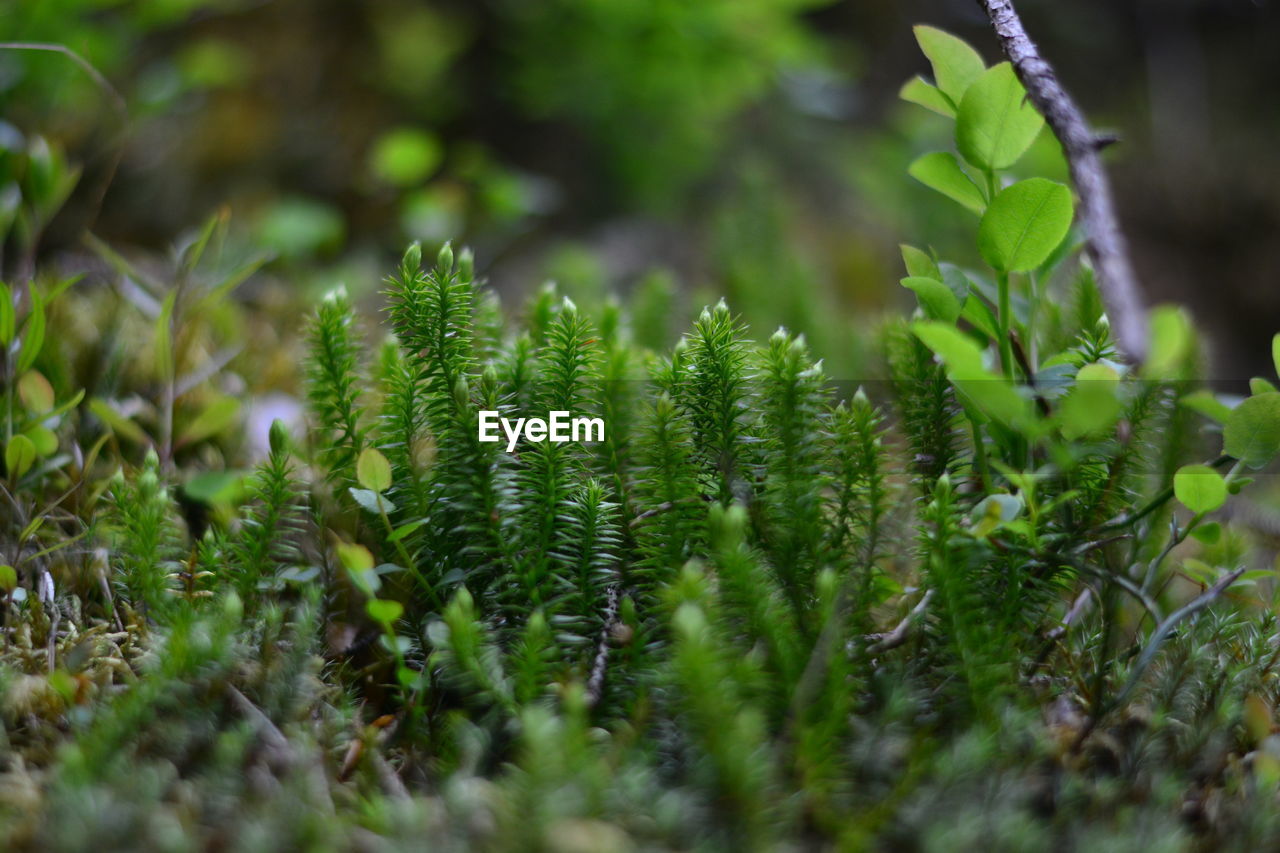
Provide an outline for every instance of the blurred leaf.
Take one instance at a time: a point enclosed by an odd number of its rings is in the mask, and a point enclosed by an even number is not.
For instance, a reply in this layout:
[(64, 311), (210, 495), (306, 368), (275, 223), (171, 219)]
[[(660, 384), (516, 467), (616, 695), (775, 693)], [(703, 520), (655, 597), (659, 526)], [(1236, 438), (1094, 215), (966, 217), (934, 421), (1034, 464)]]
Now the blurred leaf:
[(378, 493), (386, 491), (392, 484), (392, 473), (390, 465), (385, 456), (377, 448), (369, 447), (360, 452), (357, 462), (357, 479), (361, 486)]
[(38, 455), (43, 459), (53, 455), (58, 450), (58, 440), (56, 434), (50, 429), (42, 424), (35, 424), (25, 430), (22, 434), (28, 437), (32, 442)]
[(1244, 462), (1251, 467), (1261, 468), (1271, 461), (1280, 450), (1280, 393), (1270, 392), (1249, 397), (1231, 411), (1224, 428), (1224, 452)]
[(410, 128), (401, 128), (386, 133), (377, 140), (370, 154), (370, 168), (374, 175), (386, 183), (399, 187), (407, 187), (419, 185), (438, 169), (443, 159), (443, 147), (435, 136), (424, 131)]
[(1278, 389), (1271, 382), (1261, 377), (1252, 377), (1249, 383), (1251, 394), (1256, 395), (1270, 392), (1274, 392)]
[(372, 490), (350, 487), (349, 492), (357, 503), (364, 509), (372, 514), (377, 515), (394, 512), (396, 507), (391, 501), (381, 494)]
[(261, 245), (288, 259), (299, 259), (340, 247), (345, 237), (345, 224), (341, 213), (334, 207), (314, 200), (295, 198), (281, 200), (269, 209), (260, 221), (256, 232)]
[(371, 618), (388, 628), (400, 618), (404, 611), (403, 605), (394, 600), (374, 598), (366, 602), (366, 610)]
[(31, 370), (23, 374), (18, 381), (18, 390), (20, 399), (28, 410), (36, 414), (42, 414), (53, 409), (55, 402), (55, 392), (48, 380), (39, 371)]
[(986, 201), (980, 189), (962, 169), (954, 155), (948, 152), (934, 152), (924, 155), (912, 163), (908, 170), (909, 174), (928, 187), (959, 203), (976, 214), (981, 215), (986, 207)]
[(1083, 366), (1077, 373), (1074, 386), (1071, 391), (1062, 401), (1058, 409), (1058, 416), (1064, 437), (1072, 439), (1102, 435), (1112, 428), (1123, 412), (1123, 402), (1118, 398), (1119, 376), (1115, 370), (1108, 365), (1095, 363)]
[(899, 97), (903, 100), (916, 104), (951, 119), (955, 116), (955, 107), (947, 96), (939, 89), (916, 76), (903, 85), (899, 92)]
[(210, 403), (190, 422), (181, 430), (177, 443), (181, 445), (190, 445), (220, 434), (235, 422), (241, 410), (241, 404), (239, 400), (229, 397), (218, 397)]
[(1202, 524), (1193, 529), (1190, 535), (1202, 543), (1212, 545), (1220, 541), (1222, 533), (1222, 528), (1221, 524), (1215, 521)]
[(1186, 395), (1179, 402), (1184, 406), (1205, 416), (1221, 424), (1225, 424), (1231, 413), (1231, 408), (1219, 400), (1210, 390), (1199, 390)]
[(43, 299), (39, 291), (32, 287), (29, 291), (31, 303), (31, 308), (23, 325), (22, 340), (15, 368), (17, 374), (23, 374), (33, 366), (43, 347), (46, 328), (46, 318)]
[(1142, 370), (1144, 378), (1155, 380), (1179, 379), (1186, 373), (1189, 360), (1194, 350), (1195, 334), (1190, 318), (1181, 306), (1163, 305), (1155, 308), (1150, 312), (1149, 326), (1151, 331), (1149, 353)]
[[(13, 302), (13, 293), (7, 284), (0, 282), (0, 347), (7, 349), (14, 339), (16, 334), (16, 314)], [(3, 242), (3, 231), (0, 229), (0, 242)]]
[(5, 453), (5, 459), (6, 469), (12, 481), (17, 481), (28, 471), (37, 459), (37, 453), (35, 445), (27, 436), (20, 434), (12, 437), (6, 446)]
[(1173, 483), (1176, 498), (1185, 506), (1196, 514), (1208, 513), (1219, 508), (1225, 503), (1227, 496), (1227, 487), (1224, 477), (1216, 470), (1206, 465), (1187, 465), (1179, 469), (1175, 474)]
[(220, 503), (234, 503), (242, 492), (245, 479), (244, 472), (231, 470), (229, 471), (209, 471), (198, 474), (186, 482), (183, 487), (183, 492), (192, 499), (208, 505)]
[(914, 276), (901, 279), (901, 284), (915, 293), (930, 319), (941, 320), (953, 324), (961, 314), (961, 305), (949, 288), (939, 280), (932, 278)]
[(1023, 501), (1017, 496), (1005, 494), (994, 494), (988, 496), (975, 506), (972, 515), (974, 525), (969, 532), (976, 537), (984, 538), (1000, 527), (1018, 517), (1023, 510)]
[(94, 398), (90, 400), (88, 405), (91, 412), (106, 424), (116, 434), (139, 444), (146, 444), (149, 440), (145, 432), (134, 422), (120, 413), (106, 401)]
[(987, 370), (983, 363), (982, 350), (973, 340), (953, 326), (939, 322), (914, 322), (911, 327), (913, 333), (942, 360), (947, 369), (948, 376), (962, 395), (982, 413), (1006, 425), (1030, 430), (1032, 424), (1030, 402), (1019, 394), (1008, 380)]

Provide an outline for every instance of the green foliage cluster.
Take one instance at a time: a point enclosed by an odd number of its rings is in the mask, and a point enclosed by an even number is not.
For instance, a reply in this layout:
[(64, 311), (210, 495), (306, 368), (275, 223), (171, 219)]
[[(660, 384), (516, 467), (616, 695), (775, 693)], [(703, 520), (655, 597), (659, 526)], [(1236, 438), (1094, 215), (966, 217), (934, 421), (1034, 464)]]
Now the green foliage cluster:
[[(651, 346), (671, 296), (658, 287), (589, 310), (547, 288), (507, 313), (477, 278), (471, 255), (446, 246), (426, 261), (415, 243), (387, 282), (389, 330), (379, 340), (340, 288), (319, 304), (308, 325), (306, 434), (277, 421), (252, 473), (227, 475), (240, 413), (217, 388), (219, 313), (239, 278), (199, 274), (217, 220), (179, 253), (176, 279), (142, 324), (151, 366), (134, 388), (76, 390), (60, 330), (73, 289), (42, 276), (0, 294), (4, 378), (3, 633), (0, 650), (0, 835), (9, 849), (395, 849), (419, 846), (490, 850), (1071, 848), (1098, 845), (1267, 849), (1280, 841), (1276, 582), (1244, 487), (1280, 454), (1280, 391), (1259, 377), (1245, 399), (1221, 399), (1196, 386), (1197, 338), (1180, 310), (1152, 312), (1152, 356), (1140, 367), (1117, 358), (1090, 268), (1079, 258), (1070, 188), (1044, 178), (1007, 176), (1042, 127), (1006, 64), (988, 69), (966, 44), (933, 30), (918, 31), (937, 82), (913, 81), (903, 95), (955, 119), (955, 151), (925, 155), (911, 173), (977, 215), (973, 235), (987, 270), (964, 269), (910, 245), (901, 252), (917, 311), (882, 330), (887, 382), (834, 383), (802, 337), (783, 328), (759, 345), (725, 303), (706, 308), (674, 347)], [(526, 418), (559, 409), (607, 421), (603, 442), (481, 442), (480, 411)], [(150, 279), (104, 249), (134, 293), (149, 294)]]

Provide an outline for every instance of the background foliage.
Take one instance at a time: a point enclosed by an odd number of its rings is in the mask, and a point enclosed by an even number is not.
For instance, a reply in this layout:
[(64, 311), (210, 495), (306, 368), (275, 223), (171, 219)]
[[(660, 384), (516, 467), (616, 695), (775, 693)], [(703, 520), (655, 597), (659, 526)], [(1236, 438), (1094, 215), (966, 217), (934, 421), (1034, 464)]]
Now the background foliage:
[[(66, 55), (6, 51), (0, 180), (4, 445), (0, 547), (0, 838), (11, 849), (395, 849), (420, 845), (503, 850), (1045, 847), (1264, 848), (1275, 844), (1277, 791), (1274, 458), (1280, 454), (1280, 336), (1249, 352), (1256, 377), (1214, 390), (1205, 338), (1184, 308), (1151, 311), (1152, 355), (1142, 366), (1120, 360), (1077, 232), (1062, 157), (1007, 66), (940, 30), (917, 27), (910, 61), (869, 49), (878, 26), (909, 42), (900, 14), (836, 3), (407, 3), (59, 2), (2, 10), (6, 36), (67, 41), (109, 76), (128, 112)], [(590, 445), (477, 441), (479, 409), (521, 417), (557, 408), (605, 418), (606, 440)], [(441, 241), (464, 234), (478, 252)]]

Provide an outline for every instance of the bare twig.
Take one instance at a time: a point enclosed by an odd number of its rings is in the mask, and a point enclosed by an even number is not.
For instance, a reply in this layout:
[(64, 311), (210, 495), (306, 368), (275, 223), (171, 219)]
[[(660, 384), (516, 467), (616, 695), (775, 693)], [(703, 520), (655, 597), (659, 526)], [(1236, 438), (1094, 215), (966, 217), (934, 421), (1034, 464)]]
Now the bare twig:
[(1225, 575), (1203, 593), (1171, 614), (1158, 624), (1135, 662), (1123, 687), (1099, 712), (1091, 716), (1075, 741), (1075, 749), (1079, 748), (1101, 720), (1110, 711), (1123, 706), (1140, 682), (1142, 677), (1172, 631), (1183, 621), (1197, 614), (1215, 601), (1244, 574), (1246, 568), (1240, 568)]
[(1091, 130), (1079, 108), (1062, 87), (1052, 67), (1043, 58), (1027, 34), (1011, 0), (978, 0), (991, 22), (1004, 51), (1027, 91), (1029, 99), (1042, 114), (1063, 148), (1080, 201), (1078, 214), (1088, 242), (1089, 255), (1095, 268), (1118, 345), (1125, 355), (1137, 363), (1146, 357), (1148, 346), (1145, 313), (1142, 295), (1115, 212), (1110, 186), (1098, 152), (1102, 138)]
[(594, 707), (602, 698), (607, 667), (607, 660), (610, 636), (616, 626), (619, 598), (617, 586), (610, 588), (608, 592), (604, 620), (596, 653), (587, 685), (586, 703), (588, 707)]
[(872, 640), (873, 644), (867, 650), (870, 655), (879, 654), (902, 645), (908, 637), (911, 626), (926, 610), (935, 592), (930, 588), (912, 609), (890, 632), (868, 635), (867, 639)]
[(297, 757), (288, 740), (271, 719), (234, 685), (226, 684), (226, 690), (232, 704), (240, 714), (251, 722), (265, 750), (269, 762), (278, 766), (293, 766)]
[(1086, 587), (1074, 600), (1071, 606), (1064, 616), (1060, 623), (1047, 633), (1046, 639), (1052, 642), (1057, 640), (1064, 636), (1070, 627), (1089, 607), (1092, 601), (1092, 588)]

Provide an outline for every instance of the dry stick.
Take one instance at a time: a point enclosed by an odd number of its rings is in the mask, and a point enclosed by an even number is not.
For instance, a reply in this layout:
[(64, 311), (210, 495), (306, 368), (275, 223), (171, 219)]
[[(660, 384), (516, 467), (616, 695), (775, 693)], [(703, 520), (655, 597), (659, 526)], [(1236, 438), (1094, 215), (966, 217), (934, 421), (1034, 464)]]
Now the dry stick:
[(618, 588), (614, 586), (608, 590), (604, 622), (592, 668), (587, 684), (586, 702), (588, 707), (594, 707), (602, 699), (605, 679), (610, 636), (616, 625), (619, 600)]
[(1120, 350), (1134, 362), (1142, 362), (1147, 355), (1148, 340), (1143, 299), (1116, 215), (1109, 182), (1098, 152), (1104, 141), (1091, 130), (1079, 108), (1062, 87), (1052, 67), (1043, 59), (1027, 34), (1011, 0), (978, 0), (990, 20), (999, 40), (1030, 100), (1043, 116), (1063, 148), (1080, 201), (1078, 215), (1088, 242), (1088, 251), (1096, 272)]
[(868, 635), (867, 639), (875, 641), (867, 650), (869, 655), (879, 654), (902, 645), (906, 642), (911, 626), (924, 613), (935, 593), (935, 589), (929, 589), (921, 599), (903, 619), (890, 632)]

